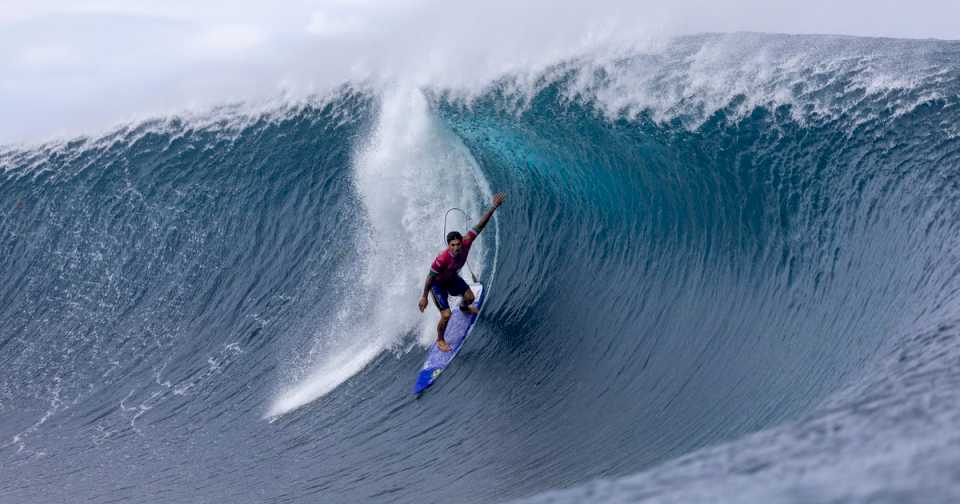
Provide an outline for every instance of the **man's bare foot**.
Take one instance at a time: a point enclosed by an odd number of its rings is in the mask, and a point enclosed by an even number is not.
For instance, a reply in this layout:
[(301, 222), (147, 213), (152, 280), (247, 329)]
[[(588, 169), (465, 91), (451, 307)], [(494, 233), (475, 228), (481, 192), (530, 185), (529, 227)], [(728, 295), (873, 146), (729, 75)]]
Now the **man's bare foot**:
[(439, 349), (443, 352), (450, 352), (451, 350), (450, 346), (444, 341), (446, 340), (437, 340), (436, 344), (437, 344), (438, 349)]
[(473, 305), (470, 305), (465, 307), (461, 304), (460, 308), (462, 312), (465, 312), (475, 314), (479, 314), (479, 308)]

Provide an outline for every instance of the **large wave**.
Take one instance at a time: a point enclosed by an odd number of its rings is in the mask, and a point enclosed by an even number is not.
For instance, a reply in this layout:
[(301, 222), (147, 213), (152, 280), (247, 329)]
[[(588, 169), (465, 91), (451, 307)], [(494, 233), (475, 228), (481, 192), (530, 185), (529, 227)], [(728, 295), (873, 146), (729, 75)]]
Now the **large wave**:
[[(347, 86), (324, 98), (254, 114), (227, 108), (190, 120), (169, 118), (124, 127), (106, 135), (1, 151), (0, 271), (8, 286), (1, 295), (0, 456), (5, 462), (0, 491), (21, 503), (62, 499), (170, 501), (498, 501), (552, 491), (533, 500), (755, 499), (808, 500), (955, 496), (957, 373), (957, 282), (958, 48), (955, 43), (741, 34), (682, 38), (655, 52), (597, 54), (559, 63), (536, 75), (508, 75), (482, 89)], [(493, 286), (473, 340), (434, 389), (417, 402), (408, 394), (436, 319), (416, 312), (416, 296), (431, 257), (442, 247), (443, 211), (456, 205), (477, 218), (493, 191), (510, 195), (471, 257), (475, 271)]]

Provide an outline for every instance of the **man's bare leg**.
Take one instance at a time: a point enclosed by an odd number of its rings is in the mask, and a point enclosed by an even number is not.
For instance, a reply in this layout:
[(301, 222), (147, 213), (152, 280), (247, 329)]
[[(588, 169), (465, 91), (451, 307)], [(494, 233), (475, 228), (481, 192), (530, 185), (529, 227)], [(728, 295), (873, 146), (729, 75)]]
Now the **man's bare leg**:
[(446, 352), (452, 351), (450, 347), (444, 340), (444, 335), (446, 327), (451, 316), (451, 309), (445, 309), (440, 312), (441, 317), (437, 327), (438, 336), (437, 337), (437, 346), (441, 351)]
[(474, 299), (475, 301), (475, 296), (471, 289), (468, 288), (464, 293), (462, 302), (460, 306), (461, 311), (467, 313), (478, 314), (480, 309), (473, 305)]

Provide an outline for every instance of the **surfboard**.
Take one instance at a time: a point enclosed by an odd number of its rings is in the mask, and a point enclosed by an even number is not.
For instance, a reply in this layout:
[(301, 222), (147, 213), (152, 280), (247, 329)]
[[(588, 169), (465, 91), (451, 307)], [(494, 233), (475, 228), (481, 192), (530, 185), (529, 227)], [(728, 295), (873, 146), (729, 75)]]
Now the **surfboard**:
[[(451, 302), (452, 314), (444, 334), (444, 339), (451, 348), (450, 352), (441, 352), (435, 342), (431, 345), (424, 363), (419, 373), (413, 389), (413, 394), (418, 396), (435, 382), (442, 372), (446, 369), (456, 356), (471, 333), (479, 314), (466, 313), (459, 310), (459, 306), (453, 307), (454, 303)], [(477, 283), (469, 285), (476, 297), (475, 306), (481, 307), (484, 300), (484, 290), (482, 284)]]

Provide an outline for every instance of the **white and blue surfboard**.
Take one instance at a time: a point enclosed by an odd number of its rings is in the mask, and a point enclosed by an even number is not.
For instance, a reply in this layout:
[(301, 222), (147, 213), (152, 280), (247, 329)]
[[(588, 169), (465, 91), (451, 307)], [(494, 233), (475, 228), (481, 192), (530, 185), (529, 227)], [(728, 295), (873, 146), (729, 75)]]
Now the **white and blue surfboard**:
[[(471, 333), (479, 314), (465, 313), (460, 311), (458, 307), (452, 306), (452, 314), (445, 331), (444, 338), (451, 348), (450, 352), (441, 352), (434, 341), (431, 346), (413, 389), (413, 394), (419, 395), (426, 389), (431, 386), (454, 359)], [(476, 297), (475, 306), (480, 308), (484, 300), (484, 291), (481, 283), (469, 285)]]

